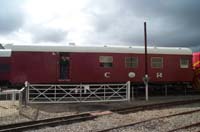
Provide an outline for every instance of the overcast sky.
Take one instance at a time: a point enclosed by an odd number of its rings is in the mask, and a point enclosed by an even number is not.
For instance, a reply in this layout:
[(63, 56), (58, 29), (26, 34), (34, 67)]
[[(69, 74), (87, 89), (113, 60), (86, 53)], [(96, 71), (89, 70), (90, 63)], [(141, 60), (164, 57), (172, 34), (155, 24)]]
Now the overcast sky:
[(67, 44), (72, 41), (78, 45), (108, 44), (113, 45), (143, 45), (144, 41), (144, 32), (143, 25), (145, 20), (147, 23), (148, 45), (155, 46), (176, 46), (193, 47), (193, 49), (200, 50), (199, 46), (200, 38), (200, 0), (0, 0), (0, 43), (32, 44), (43, 44), (47, 43), (60, 44)]

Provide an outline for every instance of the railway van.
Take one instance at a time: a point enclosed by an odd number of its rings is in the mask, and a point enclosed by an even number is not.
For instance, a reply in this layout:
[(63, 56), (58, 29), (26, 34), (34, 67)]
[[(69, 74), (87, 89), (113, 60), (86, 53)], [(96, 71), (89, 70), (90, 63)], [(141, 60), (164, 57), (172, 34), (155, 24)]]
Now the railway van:
[[(8, 83), (11, 85), (24, 85), (25, 80), (30, 83), (45, 84), (66, 84), (97, 83), (123, 83), (129, 81), (133, 84), (143, 84), (143, 79), (145, 72), (145, 60), (144, 47), (124, 46), (78, 46), (68, 45), (70, 46), (58, 45), (19, 45), (7, 44), (0, 51), (0, 79), (1, 85)], [(193, 79), (192, 53), (191, 49), (187, 48), (163, 47), (148, 47), (147, 65), (149, 80), (150, 83), (157, 84), (170, 84), (191, 83)]]

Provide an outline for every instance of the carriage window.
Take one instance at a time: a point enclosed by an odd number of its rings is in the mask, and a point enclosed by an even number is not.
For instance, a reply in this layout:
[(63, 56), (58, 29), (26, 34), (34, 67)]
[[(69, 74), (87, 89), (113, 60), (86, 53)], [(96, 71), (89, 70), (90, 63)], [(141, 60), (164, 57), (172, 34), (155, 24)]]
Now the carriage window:
[(101, 56), (99, 57), (100, 67), (103, 67), (108, 68), (113, 66), (113, 57), (111, 56)]
[(128, 68), (136, 68), (138, 65), (138, 58), (136, 57), (126, 57), (125, 60), (125, 67)]
[(189, 68), (189, 59), (185, 58), (181, 58), (180, 61), (180, 68)]
[(152, 57), (151, 60), (151, 67), (154, 68), (162, 68), (163, 66), (163, 58), (161, 57)]

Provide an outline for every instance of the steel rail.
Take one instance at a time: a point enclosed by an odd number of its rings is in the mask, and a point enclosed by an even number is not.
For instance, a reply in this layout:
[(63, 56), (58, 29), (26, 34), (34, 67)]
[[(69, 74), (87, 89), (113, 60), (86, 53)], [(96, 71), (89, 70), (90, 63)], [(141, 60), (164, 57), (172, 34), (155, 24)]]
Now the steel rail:
[(115, 109), (110, 111), (115, 112), (121, 114), (125, 114), (141, 111), (156, 109), (160, 109), (163, 108), (176, 106), (181, 105), (191, 104), (195, 103), (200, 102), (200, 99), (196, 99), (192, 100), (188, 100), (180, 101), (175, 101), (171, 102), (163, 103), (150, 104), (137, 106), (127, 108)]
[(182, 130), (194, 127), (200, 126), (200, 122), (196, 122), (198, 123), (195, 123), (181, 127), (168, 131), (169, 132), (174, 132), (180, 130), (184, 129)]
[(91, 113), (86, 113), (84, 114), (74, 115), (70, 116), (60, 117), (47, 119), (35, 121), (24, 122), (20, 123), (6, 125), (0, 126), (0, 132), (10, 132), (23, 131), (32, 129), (36, 129), (41, 128), (47, 126), (52, 126), (63, 125), (79, 122), (93, 119), (97, 117), (97, 116), (89, 114)]
[[(118, 129), (123, 128), (130, 127), (140, 124), (148, 122), (155, 120), (159, 120), (160, 119), (173, 117), (177, 116), (190, 114), (198, 112), (200, 112), (200, 109), (196, 109), (198, 110), (193, 110), (179, 113), (175, 114), (168, 115), (166, 116), (162, 116), (149, 119), (137, 122), (124, 125), (119, 126), (106, 129), (97, 131), (95, 132), (108, 132), (109, 131)], [(180, 130), (178, 129), (173, 130), (175, 131), (176, 130)], [(173, 131), (169, 131), (169, 132), (173, 132)], [(182, 129), (184, 128), (179, 128)], [(200, 123), (199, 124), (200, 126)]]

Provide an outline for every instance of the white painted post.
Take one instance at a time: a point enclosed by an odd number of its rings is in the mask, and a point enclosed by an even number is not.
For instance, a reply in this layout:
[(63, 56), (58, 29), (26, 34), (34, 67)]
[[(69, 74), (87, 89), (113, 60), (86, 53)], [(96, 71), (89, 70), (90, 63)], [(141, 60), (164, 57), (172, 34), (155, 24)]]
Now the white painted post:
[(14, 106), (15, 102), (15, 97), (16, 99), (15, 93), (16, 95), (15, 91), (12, 91), (12, 102)]
[(81, 84), (80, 83), (80, 88), (79, 89), (81, 90), (77, 90), (80, 92), (80, 100), (78, 101), (82, 102), (83, 98), (82, 97), (82, 89), (83, 85)]
[(147, 102), (149, 99), (149, 94), (148, 91), (149, 93), (148, 88), (148, 76), (149, 75), (145, 74), (145, 97)]
[(19, 90), (19, 111), (20, 113), (22, 109), (23, 99), (23, 92), (25, 89), (25, 87), (23, 87), (23, 88)]
[(19, 94), (19, 115), (21, 113), (22, 107), (22, 91), (20, 89)]
[(27, 80), (25, 83), (25, 106), (26, 106), (28, 102), (29, 104), (29, 84)]
[(130, 81), (128, 81), (127, 84), (127, 100), (130, 101)]

